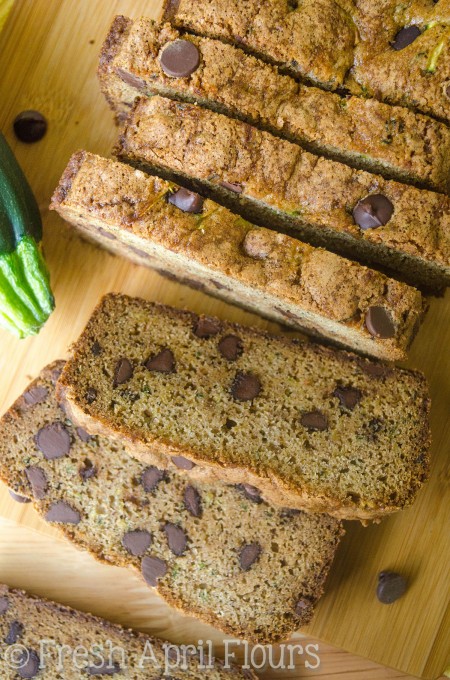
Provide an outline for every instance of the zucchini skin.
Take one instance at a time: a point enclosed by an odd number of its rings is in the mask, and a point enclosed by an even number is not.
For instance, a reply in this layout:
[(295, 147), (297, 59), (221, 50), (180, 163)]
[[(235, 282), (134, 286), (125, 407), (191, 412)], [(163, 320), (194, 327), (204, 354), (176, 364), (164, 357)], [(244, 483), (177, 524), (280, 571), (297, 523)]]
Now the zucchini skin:
[(25, 177), (3, 135), (0, 132), (0, 325), (22, 338), (36, 334), (48, 318), (54, 308), (54, 300), (50, 287), (49, 274), (41, 251), (42, 229), (42, 222), (37, 202)]

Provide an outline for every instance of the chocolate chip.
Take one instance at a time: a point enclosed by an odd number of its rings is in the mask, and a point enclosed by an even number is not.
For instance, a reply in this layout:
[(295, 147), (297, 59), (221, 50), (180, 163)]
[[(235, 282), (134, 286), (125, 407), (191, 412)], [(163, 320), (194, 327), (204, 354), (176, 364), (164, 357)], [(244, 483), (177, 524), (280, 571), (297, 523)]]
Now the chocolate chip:
[(167, 374), (175, 372), (175, 359), (173, 353), (170, 349), (165, 348), (161, 351), (152, 357), (148, 359), (145, 365), (149, 371), (163, 373)]
[[(126, 83), (132, 87), (141, 90), (146, 90), (146, 84), (145, 80), (121, 68), (117, 68), (116, 71), (117, 75)], [(123, 102), (127, 105), (132, 106), (132, 103)]]
[(16, 137), (21, 141), (27, 143), (33, 143), (42, 139), (47, 131), (47, 122), (45, 117), (39, 112), (35, 110), (25, 110), (17, 115), (13, 122), (13, 126)]
[(94, 465), (89, 459), (85, 459), (84, 464), (79, 469), (79, 474), (83, 481), (86, 481), (97, 475), (97, 469)]
[(5, 643), (9, 645), (13, 645), (22, 637), (24, 630), (24, 626), (20, 622), (15, 620), (10, 625), (9, 630), (5, 639)]
[(224, 181), (223, 181), (219, 183), (222, 187), (231, 191), (238, 194), (241, 194), (243, 190), (243, 186), (241, 184), (237, 183), (231, 183)]
[(117, 386), (125, 383), (131, 379), (133, 375), (133, 367), (130, 361), (125, 357), (119, 359), (115, 367), (114, 376), (113, 387), (116, 388)]
[(142, 530), (136, 530), (125, 533), (122, 539), (122, 545), (129, 553), (135, 556), (140, 556), (144, 554), (150, 546), (152, 542), (152, 536), (148, 531)]
[(360, 365), (363, 372), (371, 377), (384, 377), (391, 371), (388, 367), (382, 364), (378, 364), (373, 362), (368, 362), (366, 361)]
[(15, 493), (15, 492), (9, 489), (9, 493), (12, 499), (17, 502), (20, 503), (26, 504), (31, 502), (31, 499), (28, 498)]
[(250, 372), (246, 373), (242, 372), (238, 372), (236, 375), (231, 388), (231, 393), (234, 399), (238, 401), (248, 401), (252, 400), (258, 396), (261, 390), (261, 383), (258, 377), (254, 374)]
[(48, 486), (48, 482), (47, 477), (43, 469), (37, 466), (29, 466), (25, 471), (26, 476), (31, 486), (34, 498), (41, 500), (45, 497), (47, 492)]
[(83, 443), (87, 443), (92, 440), (92, 436), (87, 433), (83, 428), (79, 427), (76, 430), (77, 434), (81, 441), (85, 442)]
[(0, 615), (1, 615), (5, 614), (9, 607), (9, 601), (7, 597), (5, 596), (1, 597), (0, 598)]
[(241, 355), (243, 351), (243, 347), (241, 339), (237, 336), (233, 335), (227, 335), (221, 339), (218, 345), (218, 348), (221, 354), (226, 360), (230, 361), (234, 361)]
[(17, 672), (20, 678), (26, 679), (30, 679), (35, 677), (39, 672), (40, 668), (40, 658), (36, 651), (31, 649), (23, 649), (19, 657), (17, 665)]
[(294, 508), (284, 508), (280, 511), (280, 515), (283, 517), (290, 517), (297, 516), (301, 514), (301, 510)]
[(261, 553), (262, 549), (259, 543), (255, 542), (250, 544), (246, 544), (241, 550), (239, 556), (240, 565), (243, 571), (248, 571), (254, 563), (258, 560)]
[(182, 77), (186, 77), (192, 74), (198, 67), (200, 63), (200, 54), (198, 48), (190, 41), (182, 39), (178, 39), (165, 46), (161, 53), (160, 60), (161, 67), (166, 75), (177, 78)]
[(96, 400), (97, 396), (97, 391), (94, 387), (89, 387), (86, 392), (85, 395), (85, 399), (88, 404), (91, 404)]
[(40, 429), (35, 438), (36, 444), (39, 449), (47, 460), (53, 460), (65, 456), (69, 453), (71, 444), (70, 436), (68, 431), (62, 423), (58, 422), (54, 422)]
[(186, 548), (187, 541), (185, 533), (181, 527), (169, 522), (165, 524), (164, 529), (167, 538), (168, 544), (170, 549), (175, 555), (180, 556), (185, 552)]
[(193, 485), (188, 485), (185, 490), (184, 495), (184, 504), (187, 511), (193, 516), (198, 518), (202, 516), (202, 512), (201, 497), (197, 489)]
[(188, 459), (182, 456), (172, 456), (171, 459), (172, 461), (178, 468), (186, 470), (190, 470), (194, 468), (196, 464)]
[(369, 333), (373, 336), (384, 339), (388, 339), (395, 336), (395, 326), (387, 310), (381, 306), (372, 306), (367, 311), (365, 317), (365, 324)]
[(45, 516), (45, 520), (51, 522), (55, 522), (67, 524), (78, 524), (81, 520), (80, 513), (74, 509), (67, 503), (63, 501), (57, 501), (52, 503)]
[(345, 387), (339, 386), (332, 392), (333, 396), (337, 397), (342, 407), (352, 411), (356, 406), (362, 398), (362, 394), (360, 390), (356, 388), (350, 387)]
[(224, 427), (228, 430), (230, 430), (237, 426), (237, 422), (231, 419), (228, 419), (227, 417)]
[(302, 414), (300, 420), (301, 424), (306, 428), (311, 431), (324, 431), (328, 429), (328, 421), (327, 416), (318, 410), (314, 411), (308, 412)]
[(184, 212), (190, 213), (199, 214), (203, 211), (204, 199), (198, 194), (183, 188), (181, 188), (168, 196), (168, 202)]
[(198, 319), (194, 327), (193, 331), (196, 336), (203, 339), (211, 337), (216, 335), (220, 332), (221, 328), (221, 324), (219, 320), (211, 317), (203, 316)]
[(91, 347), (91, 351), (94, 356), (98, 356), (102, 354), (103, 350), (101, 346), (98, 341), (94, 341), (94, 342)]
[(296, 615), (299, 616), (303, 616), (307, 610), (311, 608), (313, 603), (307, 598), (301, 598), (296, 602), (294, 610)]
[(421, 31), (419, 27), (415, 25), (402, 28), (396, 35), (392, 44), (393, 49), (398, 51), (402, 50), (412, 43), (421, 35)]
[(110, 240), (116, 240), (116, 235), (106, 230), (101, 227), (97, 226), (96, 229), (97, 233), (98, 233), (103, 237)]
[(154, 466), (149, 466), (142, 472), (141, 482), (145, 491), (148, 492), (153, 491), (158, 485), (165, 477), (166, 473)]
[(63, 368), (56, 368), (52, 370), (51, 375), (51, 380), (54, 386), (56, 383), (59, 379), (62, 373)]
[(353, 210), (353, 217), (356, 223), (364, 230), (375, 228), (386, 225), (391, 218), (394, 210), (394, 206), (388, 198), (381, 194), (372, 194), (359, 201)]
[(142, 574), (145, 581), (152, 587), (156, 587), (158, 580), (164, 576), (167, 572), (167, 565), (165, 561), (159, 558), (151, 556), (148, 556), (143, 558), (141, 566)]
[(445, 89), (445, 96), (450, 99), (450, 85), (449, 83)]
[(86, 667), (85, 672), (90, 676), (112, 676), (118, 673), (122, 673), (120, 665), (116, 662), (111, 663), (111, 661), (107, 660), (103, 661), (99, 664), (98, 663), (92, 666)]
[(388, 571), (383, 571), (378, 574), (377, 597), (380, 602), (386, 604), (390, 604), (397, 600), (406, 592), (407, 584), (406, 578), (397, 573)]
[(45, 387), (37, 385), (31, 388), (23, 394), (23, 398), (27, 406), (32, 406), (45, 401), (48, 395), (48, 391)]
[(245, 497), (255, 503), (260, 503), (262, 502), (260, 490), (256, 487), (249, 484), (239, 484), (235, 487), (243, 493)]

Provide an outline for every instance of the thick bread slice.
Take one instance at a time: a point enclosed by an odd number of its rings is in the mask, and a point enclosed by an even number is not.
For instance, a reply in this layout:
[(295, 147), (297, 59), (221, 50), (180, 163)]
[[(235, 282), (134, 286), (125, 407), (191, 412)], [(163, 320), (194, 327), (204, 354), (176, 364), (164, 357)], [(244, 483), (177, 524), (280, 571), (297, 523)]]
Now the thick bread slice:
[[(320, 249), (306, 245), (288, 236), (255, 226), (209, 200), (199, 199), (195, 213), (186, 212), (166, 200), (176, 196), (176, 187), (156, 177), (147, 175), (126, 165), (83, 152), (73, 156), (54, 194), (51, 207), (91, 239), (98, 241), (111, 250), (176, 277), (184, 282), (285, 324), (373, 356), (391, 360), (405, 358), (407, 348), (419, 326), (424, 309), (424, 301), (417, 290), (377, 272)], [(372, 313), (381, 307), (390, 331), (377, 334), (370, 324)]]
[(180, 464), (178, 457), (194, 476), (255, 485), (275, 504), (332, 514), (343, 519), (377, 519), (410, 504), (428, 473), (429, 426), (428, 421), (429, 399), (425, 378), (422, 374), (369, 361), (348, 353), (267, 334), (255, 329), (197, 316), (191, 313), (121, 295), (111, 294), (102, 299), (75, 346), (58, 384), (59, 393), (74, 420), (90, 431), (113, 436), (127, 445), (131, 453), (145, 461)]
[[(199, 617), (232, 635), (260, 642), (272, 642), (285, 638), (311, 618), (314, 605), (319, 597), (342, 532), (341, 523), (327, 515), (313, 515), (269, 506), (261, 500), (255, 489), (197, 482), (192, 483), (178, 472), (164, 472), (129, 457), (121, 443), (88, 434), (73, 425), (56, 402), (54, 382), (63, 366), (63, 361), (47, 367), (5, 415), (0, 423), (0, 478), (17, 494), (32, 498), (36, 509), (48, 521), (54, 520), (68, 539), (107, 563), (139, 570), (150, 585), (155, 585), (164, 599), (185, 613)], [(247, 558), (253, 554), (254, 561), (240, 557), (247, 545)], [(151, 575), (158, 567), (160, 578), (153, 582)]]
[(252, 671), (242, 670), (236, 666), (227, 669), (221, 661), (215, 661), (207, 671), (202, 666), (202, 658), (198, 653), (186, 656), (186, 667), (182, 668), (184, 659), (180, 655), (180, 663), (175, 669), (174, 654), (178, 650), (169, 643), (122, 627), (88, 613), (82, 612), (60, 604), (33, 596), (23, 591), (0, 584), (0, 670), (2, 680), (19, 680), (23, 678), (35, 678), (39, 680), (84, 680), (91, 676), (114, 676), (115, 680), (157, 680), (170, 677), (165, 673), (175, 672), (177, 678), (188, 680), (221, 680), (257, 678)]
[[(308, 150), (397, 180), (443, 191), (449, 190), (450, 146), (450, 131), (447, 126), (423, 115), (418, 115), (409, 110), (358, 97), (344, 97), (300, 84), (288, 76), (281, 76), (276, 68), (220, 41), (181, 33), (169, 24), (158, 24), (145, 18), (133, 21), (124, 17), (116, 17), (104, 44), (100, 59), (99, 74), (102, 90), (116, 113), (123, 117), (137, 95), (158, 94), (197, 103), (230, 116), (239, 118), (299, 144)], [(199, 67), (188, 77), (169, 78), (162, 70), (159, 57), (164, 47), (181, 37), (190, 41), (197, 47), (200, 55)]]

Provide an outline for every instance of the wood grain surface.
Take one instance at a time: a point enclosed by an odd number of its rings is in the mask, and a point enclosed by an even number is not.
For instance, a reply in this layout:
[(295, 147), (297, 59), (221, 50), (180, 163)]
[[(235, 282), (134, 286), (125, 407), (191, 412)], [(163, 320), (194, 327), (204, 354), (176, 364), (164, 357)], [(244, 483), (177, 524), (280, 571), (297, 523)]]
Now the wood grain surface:
[[(255, 316), (164, 279), (149, 270), (132, 265), (79, 240), (75, 233), (48, 209), (50, 196), (72, 152), (81, 148), (109, 156), (117, 131), (96, 82), (96, 64), (101, 43), (115, 14), (122, 13), (130, 16), (157, 15), (158, 0), (17, 0), (0, 38), (0, 128), (9, 140), (36, 193), (44, 219), (44, 243), (56, 298), (56, 311), (38, 338), (19, 341), (0, 331), (0, 412), (10, 405), (29, 381), (48, 361), (67, 356), (68, 345), (78, 336), (102, 293), (120, 291), (270, 329), (278, 333), (281, 329)], [(408, 365), (423, 370), (430, 381), (432, 398), (433, 462), (431, 479), (413, 507), (376, 525), (366, 528), (350, 522), (328, 582), (327, 592), (318, 607), (313, 623), (304, 631), (307, 640), (320, 639), (320, 669), (308, 670), (300, 657), (293, 671), (266, 671), (260, 675), (270, 679), (314, 677), (375, 680), (412, 677), (437, 678), (450, 663), (448, 656), (450, 620), (449, 600), (450, 528), (449, 486), (450, 398), (450, 297), (432, 300), (430, 312), (413, 346)], [(5, 489), (0, 487), (0, 580), (100, 615), (181, 642), (211, 638), (219, 651), (224, 639), (220, 633), (170, 609), (134, 575), (122, 569), (104, 566), (59, 539), (57, 531), (41, 522), (31, 508), (13, 503)], [(12, 135), (12, 121), (17, 113), (26, 108), (40, 109), (49, 120), (49, 130), (43, 141), (29, 146), (18, 143)], [(378, 571), (393, 568), (409, 577), (408, 593), (392, 606), (381, 605), (374, 595)], [(386, 670), (373, 661), (399, 670)]]

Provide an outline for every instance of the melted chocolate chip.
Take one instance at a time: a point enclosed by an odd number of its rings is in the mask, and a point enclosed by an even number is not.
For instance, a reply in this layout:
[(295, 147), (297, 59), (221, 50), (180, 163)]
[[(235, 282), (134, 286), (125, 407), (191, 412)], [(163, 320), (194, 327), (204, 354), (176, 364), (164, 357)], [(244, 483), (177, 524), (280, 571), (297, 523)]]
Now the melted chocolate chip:
[(52, 503), (45, 516), (45, 521), (67, 524), (77, 524), (82, 520), (79, 512), (71, 507), (69, 504), (63, 501), (57, 501)]
[(420, 28), (415, 25), (402, 28), (396, 35), (392, 44), (393, 49), (397, 51), (402, 50), (414, 42), (421, 34)]
[(166, 348), (161, 351), (146, 361), (145, 366), (149, 371), (163, 373), (167, 374), (175, 372), (175, 358), (172, 351)]
[(185, 533), (181, 527), (169, 522), (165, 524), (164, 529), (167, 539), (169, 547), (172, 553), (178, 556), (180, 556), (185, 552), (186, 548), (187, 541)]
[(300, 421), (303, 426), (310, 431), (324, 431), (328, 429), (328, 421), (327, 416), (318, 410), (304, 413), (301, 416)]
[(397, 600), (406, 592), (407, 584), (405, 577), (397, 573), (388, 571), (383, 571), (378, 574), (377, 597), (379, 601), (385, 604), (390, 604)]
[(194, 327), (193, 331), (196, 336), (203, 339), (211, 337), (216, 335), (220, 332), (221, 328), (221, 324), (219, 320), (214, 318), (210, 317), (203, 316), (198, 319)]
[(260, 503), (262, 502), (260, 490), (256, 487), (249, 484), (239, 484), (235, 487), (241, 492), (242, 492), (247, 499), (255, 503)]
[(181, 188), (168, 196), (168, 202), (184, 212), (196, 214), (203, 213), (204, 198), (198, 194), (183, 188)]
[(307, 610), (311, 608), (312, 604), (311, 600), (307, 598), (301, 598), (296, 602), (294, 610), (296, 615), (299, 616), (303, 616)]
[(86, 392), (85, 395), (85, 399), (88, 404), (91, 404), (96, 400), (97, 396), (97, 391), (94, 387), (89, 387)]
[(87, 431), (80, 427), (79, 426), (76, 430), (79, 439), (85, 443), (88, 443), (93, 437), (86, 432)]
[(255, 542), (253, 543), (244, 545), (240, 552), (239, 557), (240, 566), (243, 571), (248, 571), (255, 562), (259, 559), (262, 549), (259, 543)]
[(166, 473), (154, 466), (149, 466), (144, 470), (142, 474), (141, 481), (144, 491), (149, 492), (153, 491), (164, 478), (165, 480)]
[(94, 465), (89, 459), (85, 459), (84, 463), (79, 469), (79, 474), (83, 481), (86, 481), (97, 475), (97, 469)]
[(98, 341), (94, 341), (94, 342), (91, 347), (91, 351), (94, 356), (98, 356), (102, 354), (103, 350), (103, 349), (101, 346)]
[(32, 387), (27, 391), (23, 394), (23, 398), (26, 405), (29, 406), (35, 405), (44, 401), (45, 401), (48, 395), (48, 389), (42, 386), (37, 385)]
[(185, 490), (184, 495), (184, 504), (187, 511), (193, 516), (198, 518), (202, 516), (202, 512), (201, 497), (197, 489), (193, 485), (188, 485)]
[(43, 469), (37, 466), (29, 466), (25, 471), (26, 476), (31, 486), (34, 498), (41, 500), (45, 498), (48, 488), (48, 482), (46, 474)]
[(388, 198), (381, 194), (373, 194), (367, 196), (358, 202), (353, 211), (353, 218), (363, 231), (364, 230), (375, 228), (386, 225), (391, 218), (394, 211), (394, 207), (392, 203)]
[(221, 339), (218, 345), (219, 351), (224, 358), (229, 361), (235, 361), (241, 355), (243, 351), (243, 347), (241, 339), (237, 336), (233, 335), (227, 335)]
[(141, 569), (144, 580), (152, 587), (156, 587), (159, 579), (163, 577), (167, 572), (167, 565), (165, 561), (157, 557), (149, 556), (143, 558), (141, 566)]
[(46, 133), (48, 127), (46, 118), (39, 111), (33, 110), (25, 110), (17, 115), (13, 122), (13, 126), (16, 137), (21, 141), (27, 143), (33, 143), (42, 139)]
[(365, 317), (365, 324), (369, 332), (372, 336), (381, 338), (382, 339), (388, 339), (395, 336), (395, 326), (388, 311), (383, 306), (372, 306), (367, 311)]
[[(140, 90), (145, 91), (146, 89), (146, 84), (145, 80), (121, 68), (117, 68), (116, 71), (117, 75), (126, 83), (132, 87)], [(131, 107), (131, 103), (127, 103), (125, 104)], [(127, 117), (125, 114), (125, 118)]]
[(361, 364), (361, 368), (363, 372), (367, 375), (371, 377), (384, 377), (391, 372), (390, 368), (383, 364), (365, 361)]
[(172, 461), (178, 468), (186, 470), (190, 470), (194, 468), (196, 464), (192, 461), (182, 456), (172, 456), (171, 459)]
[(11, 645), (15, 644), (22, 636), (24, 631), (24, 626), (20, 622), (15, 620), (10, 625), (9, 630), (4, 640), (6, 644)]
[(26, 679), (30, 679), (36, 677), (39, 672), (40, 668), (40, 658), (36, 651), (31, 649), (23, 649), (18, 660), (18, 665), (17, 672), (20, 678)]
[(1, 615), (5, 614), (9, 607), (9, 601), (7, 597), (5, 596), (1, 597), (0, 598), (0, 615)]
[(35, 437), (35, 441), (37, 446), (47, 460), (53, 460), (65, 456), (69, 453), (71, 444), (70, 436), (68, 431), (62, 423), (58, 422), (54, 422), (40, 429)]
[(241, 184), (237, 183), (232, 183), (224, 181), (223, 181), (219, 183), (222, 187), (231, 191), (238, 194), (241, 194), (243, 190), (243, 186)]
[(88, 676), (112, 676), (118, 673), (122, 673), (120, 665), (116, 662), (111, 663), (111, 661), (107, 660), (100, 663), (96, 663), (95, 665), (87, 667), (85, 670)]
[(189, 76), (197, 69), (200, 63), (200, 54), (198, 49), (194, 43), (188, 40), (178, 39), (165, 46), (160, 55), (160, 61), (161, 67), (166, 75), (176, 78)]
[(113, 385), (114, 388), (129, 381), (133, 375), (133, 367), (130, 361), (125, 357), (119, 359), (115, 367)]
[(152, 542), (152, 536), (148, 531), (142, 530), (136, 530), (125, 533), (122, 539), (122, 545), (129, 553), (135, 556), (140, 556), (144, 554), (150, 546)]
[(332, 392), (333, 396), (337, 397), (342, 407), (348, 410), (353, 410), (360, 401), (362, 397), (362, 393), (359, 389), (351, 387), (345, 387), (339, 386)]
[(31, 502), (31, 499), (28, 498), (15, 493), (15, 492), (10, 489), (9, 488), (9, 493), (12, 499), (17, 502), (20, 503), (26, 504)]
[(257, 397), (261, 391), (261, 383), (259, 378), (255, 374), (251, 373), (238, 372), (231, 387), (231, 393), (233, 398), (238, 401), (250, 401)]

